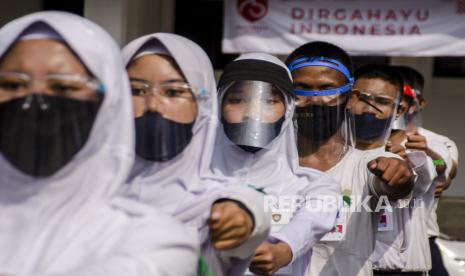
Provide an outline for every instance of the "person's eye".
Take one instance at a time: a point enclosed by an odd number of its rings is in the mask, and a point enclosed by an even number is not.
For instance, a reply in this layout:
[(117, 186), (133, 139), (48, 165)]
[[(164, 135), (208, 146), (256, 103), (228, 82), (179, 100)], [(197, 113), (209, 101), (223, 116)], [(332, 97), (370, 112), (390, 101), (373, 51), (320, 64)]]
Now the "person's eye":
[(60, 93), (62, 94), (75, 92), (80, 90), (81, 88), (75, 85), (65, 84), (57, 83), (53, 83), (55, 84), (50, 85), (51, 90), (55, 93)]
[(182, 97), (186, 92), (184, 90), (175, 88), (168, 88), (164, 90), (164, 95), (168, 97)]
[(18, 91), (18, 90), (27, 88), (27, 84), (23, 82), (17, 81), (1, 81), (0, 84), (0, 89), (9, 91), (13, 92)]
[(240, 104), (245, 102), (243, 98), (239, 97), (229, 97), (226, 99), (226, 103), (231, 104)]
[(135, 87), (131, 87), (131, 91), (133, 96), (142, 96), (146, 95), (146, 90), (143, 88)]
[(281, 102), (279, 99), (280, 98), (275, 97), (272, 97), (265, 99), (265, 103), (269, 105), (273, 105), (277, 104)]
[(361, 100), (368, 101), (370, 100), (370, 96), (366, 94), (362, 93), (359, 94), (359, 99)]
[(378, 104), (387, 106), (392, 104), (392, 101), (390, 99), (379, 97), (380, 98), (376, 98), (376, 101)]
[(327, 90), (336, 89), (336, 87), (332, 85), (322, 85), (324, 86), (320, 86), (318, 90)]

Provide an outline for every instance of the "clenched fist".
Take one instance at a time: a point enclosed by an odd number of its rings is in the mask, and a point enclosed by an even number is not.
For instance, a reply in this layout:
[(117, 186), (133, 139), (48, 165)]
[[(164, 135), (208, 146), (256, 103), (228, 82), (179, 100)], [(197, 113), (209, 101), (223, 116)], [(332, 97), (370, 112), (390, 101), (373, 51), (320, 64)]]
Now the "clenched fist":
[(252, 232), (253, 224), (253, 220), (248, 212), (241, 208), (237, 202), (225, 200), (227, 201), (216, 202), (212, 205), (209, 223), (210, 235), (215, 249), (220, 250), (227, 250), (235, 248), (244, 243)]
[[(425, 137), (416, 132), (412, 134), (407, 136), (407, 143), (405, 144), (407, 149), (418, 150), (424, 151), (424, 152), (434, 160), (443, 160), (443, 157), (438, 154), (430, 148), (428, 146), (427, 141)], [(446, 171), (446, 165), (444, 164), (439, 164), (437, 165), (436, 166), (436, 170), (438, 174), (439, 175)]]
[(387, 151), (398, 155), (404, 159), (407, 159), (406, 148), (401, 145), (397, 144), (394, 144), (390, 142), (389, 141), (386, 145), (385, 150)]
[(384, 189), (382, 189), (384, 194), (394, 200), (401, 198), (409, 194), (413, 187), (414, 175), (410, 166), (405, 161), (395, 158), (379, 157), (369, 162), (368, 165), (369, 170), (385, 183), (386, 183), (388, 187)]
[(426, 152), (428, 150), (427, 141), (425, 137), (415, 132), (415, 133), (407, 135), (407, 141), (405, 144), (406, 148), (409, 149), (424, 151)]
[(249, 267), (250, 271), (258, 275), (265, 276), (271, 275), (281, 268), (289, 264), (292, 259), (292, 252), (290, 248), (287, 244), (283, 242), (279, 242), (274, 244), (268, 242), (264, 242), (256, 249), (255, 254), (253, 258)]

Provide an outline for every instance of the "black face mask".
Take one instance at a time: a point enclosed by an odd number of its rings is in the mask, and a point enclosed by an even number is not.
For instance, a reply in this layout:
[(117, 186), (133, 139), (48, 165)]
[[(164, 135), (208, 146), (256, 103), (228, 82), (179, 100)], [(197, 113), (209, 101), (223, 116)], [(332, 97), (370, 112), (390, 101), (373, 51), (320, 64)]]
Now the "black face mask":
[(162, 162), (170, 160), (184, 150), (191, 140), (193, 135), (192, 130), (194, 123), (182, 124), (166, 119), (160, 114), (156, 112), (149, 112), (135, 119), (136, 135), (136, 154), (147, 160)]
[(304, 137), (312, 141), (322, 142), (334, 135), (340, 128), (345, 118), (345, 111), (346, 103), (335, 106), (311, 105), (296, 108), (296, 114), (298, 129), (298, 133)]
[[(66, 98), (40, 95), (31, 95), (29, 99), (25, 97), (19, 98), (0, 104), (0, 149), (4, 157), (17, 169), (29, 175), (36, 177), (46, 177), (52, 175), (69, 162), (73, 157), (84, 145), (88, 138), (102, 100), (95, 102), (74, 100)], [(30, 99), (30, 106), (25, 109), (23, 104)], [(46, 107), (40, 105), (46, 103)]]
[(248, 152), (254, 153), (263, 148), (279, 135), (282, 125), (284, 121), (285, 117), (284, 116), (276, 122), (272, 123), (265, 123), (257, 121), (249, 121), (238, 123), (229, 123), (223, 118), (221, 119), (226, 136), (234, 143), (240, 147), (244, 150)]
[(380, 119), (376, 118), (374, 114), (368, 113), (364, 113), (360, 115), (354, 115), (355, 125), (355, 132), (356, 138), (365, 141), (371, 141), (379, 138), (384, 136), (389, 129), (389, 125), (391, 124), (392, 117), (385, 119)]

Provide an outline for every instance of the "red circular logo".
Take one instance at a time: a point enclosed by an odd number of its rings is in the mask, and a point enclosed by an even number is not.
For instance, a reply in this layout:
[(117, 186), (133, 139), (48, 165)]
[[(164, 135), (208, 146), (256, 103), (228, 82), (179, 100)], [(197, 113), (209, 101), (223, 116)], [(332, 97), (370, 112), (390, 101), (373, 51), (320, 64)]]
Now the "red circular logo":
[(238, 0), (237, 3), (237, 7), (238, 11), (244, 19), (245, 19), (250, 22), (254, 22), (261, 19), (262, 18), (267, 14), (268, 10), (268, 0)]

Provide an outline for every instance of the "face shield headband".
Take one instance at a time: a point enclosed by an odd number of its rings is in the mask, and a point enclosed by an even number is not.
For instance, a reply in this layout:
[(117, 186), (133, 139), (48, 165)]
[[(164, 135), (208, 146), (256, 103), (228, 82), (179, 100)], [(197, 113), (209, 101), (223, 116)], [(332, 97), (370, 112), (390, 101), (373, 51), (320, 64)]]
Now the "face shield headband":
[(302, 96), (325, 96), (341, 94), (346, 93), (351, 90), (354, 84), (354, 79), (351, 75), (350, 70), (340, 62), (334, 59), (323, 57), (302, 57), (292, 62), (288, 67), (291, 72), (303, 67), (312, 66), (322, 66), (330, 68), (335, 70), (339, 72), (345, 76), (348, 82), (346, 85), (336, 88), (332, 89), (320, 90), (310, 90), (294, 89), (295, 95)]

